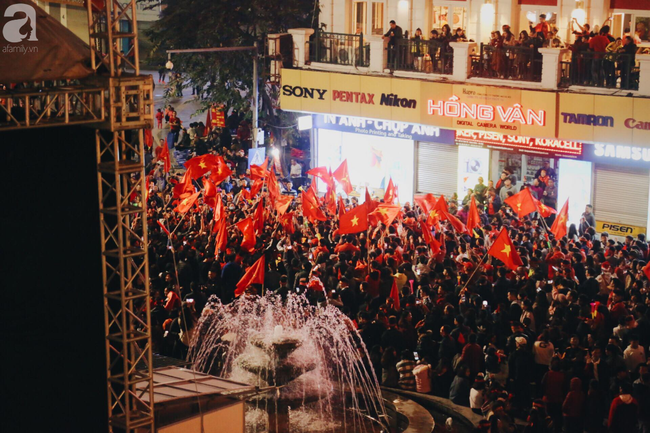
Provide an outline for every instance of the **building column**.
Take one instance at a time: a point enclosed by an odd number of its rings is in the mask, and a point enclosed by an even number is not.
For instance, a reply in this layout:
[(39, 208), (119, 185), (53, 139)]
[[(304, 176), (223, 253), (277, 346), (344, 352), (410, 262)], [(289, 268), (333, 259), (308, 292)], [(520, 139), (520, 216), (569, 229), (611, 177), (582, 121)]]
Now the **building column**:
[(478, 47), (475, 42), (450, 42), (449, 46), (453, 48), (453, 72), (452, 76), (455, 81), (466, 81), (470, 74), (471, 70), (471, 65), (470, 52)]
[(646, 54), (640, 54), (636, 55), (636, 59), (639, 63), (640, 67), (639, 82), (638, 94), (642, 96), (650, 96), (650, 55)]
[(557, 89), (561, 76), (561, 56), (569, 50), (554, 48), (540, 48), (539, 51), (542, 55), (542, 87), (546, 89)]
[(385, 52), (385, 42), (381, 36), (369, 36), (364, 39), (369, 42), (370, 46), (370, 56), (369, 71), (379, 73), (383, 72), (386, 64)]
[(307, 59), (308, 51), (306, 48), (309, 37), (314, 33), (314, 29), (308, 28), (300, 28), (296, 29), (289, 29), (288, 33), (292, 35), (294, 47), (294, 55), (295, 53), (294, 65), (298, 67), (304, 67), (305, 63)]

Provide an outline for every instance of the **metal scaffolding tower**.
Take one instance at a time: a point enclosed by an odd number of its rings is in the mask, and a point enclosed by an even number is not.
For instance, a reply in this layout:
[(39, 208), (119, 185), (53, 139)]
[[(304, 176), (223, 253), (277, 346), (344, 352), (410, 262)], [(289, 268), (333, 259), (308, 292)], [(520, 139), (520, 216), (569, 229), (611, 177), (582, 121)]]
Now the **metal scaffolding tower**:
[[(153, 127), (153, 80), (151, 76), (139, 76), (139, 61), (136, 13), (136, 0), (87, 1), (92, 67), (97, 73), (96, 79), (104, 83), (106, 90), (106, 116), (96, 131), (97, 165), (103, 275), (108, 413), (110, 431), (138, 432), (153, 431), (154, 424), (151, 337), (149, 294), (149, 267), (147, 253), (147, 228), (146, 191), (144, 164), (144, 129)], [(135, 72), (128, 75), (127, 70)]]

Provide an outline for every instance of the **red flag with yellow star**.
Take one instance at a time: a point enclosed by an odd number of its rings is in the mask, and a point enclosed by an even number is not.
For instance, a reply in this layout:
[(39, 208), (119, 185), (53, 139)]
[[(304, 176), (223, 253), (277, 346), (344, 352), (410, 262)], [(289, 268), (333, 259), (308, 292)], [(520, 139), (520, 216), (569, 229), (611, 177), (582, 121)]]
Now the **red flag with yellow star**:
[(217, 233), (215, 241), (215, 257), (226, 248), (228, 239), (227, 224), (226, 220), (224, 219), (216, 223), (213, 232)]
[(237, 284), (236, 289), (234, 293), (236, 297), (237, 297), (244, 293), (247, 288), (252, 284), (264, 284), (265, 268), (265, 257), (263, 254), (254, 264), (247, 269), (245, 273)]
[(232, 172), (221, 156), (217, 156), (215, 162), (215, 166), (212, 168), (210, 178), (214, 183), (215, 185), (219, 185), (222, 182), (227, 178), (232, 175)]
[(524, 265), (510, 238), (506, 229), (503, 227), (488, 252), (488, 254), (503, 262), (505, 266), (512, 270), (516, 270), (518, 267)]
[(302, 200), (302, 205), (303, 215), (309, 219), (312, 223), (317, 220), (323, 221), (327, 221), (327, 218), (323, 212), (319, 207), (319, 205), (315, 202), (313, 197), (308, 193), (302, 192), (301, 196)]
[(267, 179), (267, 187), (271, 201), (272, 204), (281, 196), (279, 185), (274, 171), (271, 170)]
[(368, 229), (368, 209), (366, 203), (363, 204), (352, 209), (342, 216), (339, 221), (339, 234), (348, 234), (357, 233)]
[(384, 203), (389, 204), (393, 204), (396, 198), (396, 190), (391, 177), (390, 179), (389, 177), (389, 182), (385, 192), (384, 199)]
[(216, 168), (217, 164), (217, 156), (210, 154), (206, 154), (194, 157), (189, 160), (185, 162), (184, 166), (189, 170), (191, 167), (192, 171), (192, 178), (196, 179), (204, 175), (208, 172)]
[(213, 218), (214, 221), (213, 232), (217, 233), (219, 226), (220, 222), (225, 219), (225, 211), (220, 193), (216, 197), (216, 202), (214, 207)]
[(173, 186), (173, 197), (178, 198), (184, 198), (194, 193), (195, 189), (192, 180), (192, 167), (186, 171), (184, 175), (180, 182)]
[(284, 195), (280, 195), (274, 204), (275, 208), (277, 211), (279, 215), (281, 215), (285, 214), (289, 206), (292, 202), (293, 201), (293, 197), (292, 196)]
[(174, 210), (175, 212), (182, 213), (184, 214), (190, 210), (198, 198), (200, 191), (198, 191), (193, 194), (183, 199)]
[(321, 178), (325, 183), (329, 185), (331, 182), (331, 176), (329, 171), (327, 167), (323, 166), (319, 167), (317, 167), (313, 168), (306, 172), (306, 175), (312, 175), (312, 176)]
[(480, 217), (474, 196), (472, 196), (471, 199), (468, 216), (466, 225), (467, 229), (470, 233), (475, 229), (473, 228), (480, 227), (481, 222)]
[(295, 227), (293, 223), (293, 220), (294, 214), (292, 211), (291, 213), (287, 213), (283, 215), (279, 218), (279, 220), (285, 233), (290, 234), (296, 233), (295, 232)]
[(569, 198), (565, 203), (557, 216), (550, 230), (554, 235), (556, 239), (560, 239), (567, 234), (568, 211), (569, 203)]
[(529, 188), (526, 188), (518, 193), (504, 200), (504, 203), (509, 205), (517, 215), (521, 218), (537, 210), (537, 207), (534, 200)]
[(337, 214), (337, 208), (336, 193), (334, 188), (330, 188), (328, 187), (325, 197), (325, 203), (327, 211), (333, 216)]
[(253, 215), (253, 227), (256, 233), (260, 234), (264, 228), (265, 219), (264, 218), (264, 199), (262, 198), (257, 205)]
[(253, 249), (255, 245), (256, 241), (254, 230), (254, 225), (251, 217), (249, 217), (235, 224), (242, 234), (243, 238), (241, 245), (241, 249), (242, 248), (249, 251)]
[(432, 251), (433, 255), (436, 255), (440, 251), (441, 243), (436, 240), (431, 231), (431, 227), (430, 227), (424, 222), (420, 222), (421, 227), (424, 241), (429, 245)]
[(263, 164), (260, 166), (253, 164), (250, 167), (250, 179), (253, 180), (266, 178), (269, 174), (269, 171), (267, 170), (268, 164), (268, 157), (266, 157)]
[(167, 139), (165, 139), (165, 142), (161, 151), (158, 159), (159, 161), (163, 161), (164, 165), (164, 169), (165, 173), (169, 173), (171, 168), (171, 162), (168, 145), (167, 143)]
[(250, 190), (251, 196), (253, 198), (255, 198), (258, 193), (259, 193), (263, 186), (265, 181), (261, 178), (257, 178), (253, 183)]
[(365, 203), (369, 212), (370, 212), (374, 211), (378, 204), (373, 200), (369, 192), (367, 187), (366, 186), (365, 193), (365, 199), (364, 203)]
[(452, 226), (457, 233), (463, 233), (468, 232), (467, 228), (457, 217), (452, 214), (446, 212), (445, 216)]
[(434, 195), (429, 193), (424, 196), (415, 196), (414, 201), (419, 205), (423, 212), (428, 214), (435, 206), (437, 201)]
[(371, 218), (371, 215), (387, 226), (390, 225), (399, 214), (400, 212), (400, 206), (396, 205), (384, 204), (380, 204), (373, 212), (369, 214), (369, 218)]
[(353, 190), (352, 184), (351, 184), (348, 170), (347, 159), (345, 159), (339, 166), (332, 174), (332, 175), (341, 185), (343, 189), (346, 194), (350, 194)]
[(338, 199), (338, 216), (339, 218), (346, 213), (345, 209), (345, 205), (341, 196), (339, 196)]
[(447, 215), (449, 214), (449, 210), (446, 199), (444, 195), (441, 195), (437, 201), (435, 205), (432, 210), (438, 211), (437, 212), (437, 218), (441, 221), (447, 219)]
[(211, 207), (213, 209), (215, 209), (217, 202), (217, 197), (221, 198), (220, 197), (214, 184), (207, 178), (203, 178), (204, 194), (203, 199), (204, 203)]
[(545, 205), (540, 201), (536, 199), (533, 197), (539, 213), (542, 217), (546, 218), (550, 217), (550, 215), (554, 214), (558, 214), (556, 210), (550, 207)]

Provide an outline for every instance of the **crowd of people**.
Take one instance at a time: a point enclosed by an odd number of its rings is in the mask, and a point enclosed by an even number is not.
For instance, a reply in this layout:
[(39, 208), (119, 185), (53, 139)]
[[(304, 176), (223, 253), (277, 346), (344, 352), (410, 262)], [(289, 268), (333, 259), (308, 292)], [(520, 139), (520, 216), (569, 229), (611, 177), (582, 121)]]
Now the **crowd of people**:
[[(245, 136), (232, 140), (241, 126), (239, 118), (227, 127), (192, 136), (186, 166), (203, 167), (199, 172), (175, 170), (167, 164), (169, 143), (149, 152), (147, 186), (152, 332), (154, 351), (184, 359), (203, 307), (212, 295), (228, 304), (239, 296), (305, 294), (314, 305), (334, 305), (347, 315), (368, 350), (367, 366), (373, 369), (382, 385), (443, 397), (486, 417), (478, 428), (492, 432), (514, 432), (519, 424), (528, 432), (620, 432), (647, 431), (649, 424), (650, 381), (646, 353), (650, 342), (649, 251), (644, 235), (618, 242), (595, 230), (592, 210), (588, 207), (579, 226), (556, 238), (548, 228), (553, 223), (535, 211), (522, 218), (506, 201), (518, 193), (512, 171), (505, 169), (496, 182), (483, 180), (462, 199), (426, 196), (398, 206), (400, 214), (388, 221), (379, 218), (364, 231), (342, 234), (341, 218), (361, 206), (392, 206), (367, 194), (365, 205), (339, 192), (337, 200), (332, 197), (305, 198), (315, 193), (309, 186), (298, 192), (287, 177), (276, 180), (276, 164), (247, 167)], [(525, 187), (541, 206), (557, 207), (557, 195), (553, 169), (546, 164)], [(487, 253), (503, 229), (508, 235), (522, 263), (512, 268)], [(251, 284), (242, 295), (236, 286), (262, 255), (265, 259), (264, 285)], [(466, 229), (474, 204), (480, 218), (471, 231)], [(294, 160), (288, 173), (302, 175), (302, 166)], [(255, 235), (249, 233), (244, 221), (253, 221)], [(306, 211), (314, 202), (319, 209)], [(436, 209), (447, 209), (435, 218)], [(317, 170), (323, 180), (327, 171)], [(217, 175), (224, 169), (230, 176)]]

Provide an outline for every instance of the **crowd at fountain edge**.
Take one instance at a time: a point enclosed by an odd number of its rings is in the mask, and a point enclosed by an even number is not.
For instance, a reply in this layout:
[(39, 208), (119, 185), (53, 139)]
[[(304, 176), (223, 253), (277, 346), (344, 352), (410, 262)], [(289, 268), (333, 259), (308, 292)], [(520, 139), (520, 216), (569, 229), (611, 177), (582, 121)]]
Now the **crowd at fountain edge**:
[[(154, 352), (185, 359), (194, 328), (209, 297), (216, 296), (224, 303), (236, 302), (236, 296), (304, 294), (314, 306), (335, 305), (352, 321), (367, 349), (367, 365), (374, 370), (382, 386), (445, 397), (484, 416), (476, 431), (497, 432), (648, 432), (650, 428), (650, 374), (645, 356), (650, 342), (649, 250), (643, 234), (618, 243), (588, 225), (555, 231), (554, 215), (542, 218), (539, 207), (522, 218), (505, 202), (497, 209), (476, 196), (467, 205), (430, 195), (402, 205), (393, 205), (373, 196), (360, 206), (356, 197), (329, 194), (319, 198), (312, 188), (296, 191), (289, 182), (277, 181), (274, 164), (248, 167), (245, 154), (218, 146), (218, 137), (211, 134), (186, 165), (199, 170), (173, 169), (164, 145), (147, 155), (147, 218), (149, 243), (152, 337)], [(349, 211), (369, 218), (368, 230), (342, 235), (342, 220)], [(315, 172), (333, 188), (341, 184), (325, 170)], [(263, 284), (241, 284), (262, 280), (254, 265), (263, 265)], [(132, 194), (131, 203), (139, 206), (140, 194)], [(215, 174), (224, 170), (233, 172), (226, 179)], [(304, 209), (315, 198), (318, 209)], [(344, 231), (355, 230), (347, 219)]]

